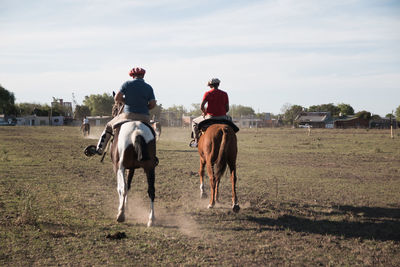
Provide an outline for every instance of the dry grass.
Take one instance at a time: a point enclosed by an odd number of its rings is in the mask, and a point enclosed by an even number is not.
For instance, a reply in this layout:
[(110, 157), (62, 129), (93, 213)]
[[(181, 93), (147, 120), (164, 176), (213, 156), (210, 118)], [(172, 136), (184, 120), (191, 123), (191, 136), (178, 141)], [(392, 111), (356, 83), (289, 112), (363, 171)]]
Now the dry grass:
[[(313, 130), (310, 137), (304, 129), (242, 129), (238, 134), (238, 195), (242, 210), (237, 214), (230, 211), (230, 179), (224, 178), (221, 183), (221, 203), (213, 210), (206, 209), (207, 200), (200, 200), (197, 151), (188, 147), (189, 129), (164, 128), (158, 147), (159, 166), (156, 171), (156, 216), (158, 224), (153, 228), (146, 228), (149, 201), (147, 197), (146, 178), (142, 171), (136, 171), (129, 197), (129, 210), (126, 223), (116, 224), (117, 202), (116, 181), (109, 159), (102, 165), (97, 158), (86, 158), (82, 152), (84, 147), (97, 141), (81, 136), (77, 127), (1, 127), (0, 135), (0, 265), (14, 266), (27, 265), (131, 266), (136, 265), (258, 265), (325, 265), (400, 266), (400, 138), (390, 139), (389, 130)], [(93, 128), (91, 137), (96, 137), (100, 129)]]

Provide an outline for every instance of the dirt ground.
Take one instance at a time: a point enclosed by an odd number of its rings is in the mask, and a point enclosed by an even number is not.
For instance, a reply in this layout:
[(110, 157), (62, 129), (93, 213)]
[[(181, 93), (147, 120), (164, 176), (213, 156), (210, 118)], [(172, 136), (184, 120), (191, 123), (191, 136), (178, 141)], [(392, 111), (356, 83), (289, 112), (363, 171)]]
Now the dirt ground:
[[(310, 136), (306, 129), (241, 129), (238, 134), (238, 196), (241, 209), (238, 214), (231, 211), (231, 186), (227, 173), (222, 179), (220, 189), (220, 203), (213, 209), (207, 209), (208, 199), (200, 199), (197, 150), (189, 147), (189, 128), (164, 128), (157, 145), (157, 154), (161, 162), (156, 169), (156, 201), (155, 205), (156, 225), (150, 229), (146, 227), (149, 210), (146, 178), (142, 170), (136, 171), (129, 194), (127, 218), (124, 223), (116, 223), (118, 199), (116, 178), (109, 157), (102, 164), (99, 157), (86, 158), (82, 152), (87, 145), (96, 144), (101, 129), (93, 127), (89, 138), (84, 138), (77, 127), (15, 127), (0, 127), (0, 266), (32, 266), (55, 265), (88, 266), (143, 266), (166, 265), (210, 266), (272, 266), (283, 265), (306, 266), (400, 266), (400, 133), (392, 140), (388, 130), (355, 130), (313, 129)], [(209, 181), (205, 183), (209, 195)]]

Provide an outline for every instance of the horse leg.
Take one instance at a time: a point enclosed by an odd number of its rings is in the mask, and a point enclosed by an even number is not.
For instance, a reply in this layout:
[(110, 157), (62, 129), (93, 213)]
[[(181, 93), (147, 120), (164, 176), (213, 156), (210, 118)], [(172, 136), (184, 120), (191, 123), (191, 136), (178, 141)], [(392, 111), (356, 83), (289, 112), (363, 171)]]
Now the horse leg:
[(206, 162), (201, 157), (200, 160), (200, 167), (199, 171), (200, 181), (200, 198), (203, 199), (207, 197), (207, 195), (204, 190), (204, 185), (203, 180), (204, 182), (204, 177), (205, 169), (204, 169)]
[(214, 198), (217, 203), (219, 203), (219, 191), (220, 177), (216, 177), (215, 193), (215, 197)]
[(117, 172), (118, 187), (119, 201), (119, 205), (117, 219), (118, 222), (124, 222), (125, 218), (125, 214), (124, 214), (126, 203), (127, 205), (127, 186), (125, 182), (125, 168), (121, 166), (120, 167)]
[(154, 209), (155, 189), (154, 182), (155, 184), (155, 171), (154, 167), (146, 171), (147, 180), (148, 184), (148, 194), (151, 201), (150, 204), (150, 209), (149, 220), (147, 226), (150, 227), (154, 224), (155, 220)]
[(127, 190), (129, 191), (131, 187), (131, 184), (132, 180), (135, 170), (136, 169), (130, 169), (128, 170), (127, 185)]
[(235, 161), (228, 162), (231, 174), (230, 176), (232, 187), (232, 210), (235, 212), (239, 212), (240, 208), (240, 207), (238, 204), (237, 196), (236, 191), (236, 184), (237, 180), (236, 171), (236, 165)]
[(211, 197), (210, 202), (208, 206), (208, 208), (213, 208), (215, 204), (215, 189), (216, 183), (214, 175), (213, 167), (211, 161), (211, 156), (207, 161), (206, 166), (207, 164), (207, 173), (209, 177), (210, 181), (210, 183), (211, 193), (210, 191)]

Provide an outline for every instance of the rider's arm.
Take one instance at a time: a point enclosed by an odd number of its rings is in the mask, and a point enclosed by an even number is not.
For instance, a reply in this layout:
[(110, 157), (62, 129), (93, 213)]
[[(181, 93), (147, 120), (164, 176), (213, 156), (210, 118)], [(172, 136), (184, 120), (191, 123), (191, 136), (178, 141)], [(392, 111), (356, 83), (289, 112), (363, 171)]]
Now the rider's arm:
[(120, 102), (124, 103), (124, 97), (122, 92), (120, 90), (115, 96), (114, 98), (115, 102)]
[(203, 100), (201, 104), (201, 107), (200, 108), (203, 114), (203, 116), (206, 115), (205, 103), (206, 105), (207, 101), (205, 100)]
[(150, 100), (148, 104), (148, 108), (149, 110), (153, 109), (156, 105), (156, 100), (152, 99), (154, 100)]

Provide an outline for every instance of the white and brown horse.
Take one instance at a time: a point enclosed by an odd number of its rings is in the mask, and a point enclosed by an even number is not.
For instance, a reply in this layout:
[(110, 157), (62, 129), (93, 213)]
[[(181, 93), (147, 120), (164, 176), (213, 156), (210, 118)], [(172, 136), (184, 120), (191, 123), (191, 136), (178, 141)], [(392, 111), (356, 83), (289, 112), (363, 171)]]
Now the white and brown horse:
[(83, 136), (85, 137), (90, 135), (90, 124), (86, 123), (85, 123), (81, 125), (81, 131), (83, 132)]
[(200, 168), (199, 172), (200, 178), (200, 183), (201, 197), (204, 198), (206, 197), (203, 180), (206, 166), (207, 170), (207, 173), (210, 180), (211, 196), (208, 208), (213, 208), (217, 200), (218, 203), (218, 190), (221, 176), (224, 174), (227, 164), (230, 169), (230, 178), (232, 186), (232, 208), (234, 212), (238, 212), (240, 209), (237, 198), (236, 191), (236, 184), (237, 180), (236, 171), (237, 145), (237, 140), (235, 132), (229, 125), (223, 124), (212, 124), (200, 137), (198, 144), (198, 150), (200, 157)]
[[(127, 206), (127, 193), (130, 188), (135, 169), (142, 168), (146, 174), (148, 186), (148, 195), (150, 199), (150, 212), (147, 226), (152, 226), (155, 220), (154, 209), (155, 187), (155, 168), (158, 164), (158, 160), (156, 156), (156, 142), (154, 133), (150, 127), (144, 123), (139, 121), (129, 121), (116, 128), (114, 132), (114, 137), (111, 146), (111, 157), (113, 164), (114, 170), (117, 175), (118, 184), (119, 204), (117, 219), (118, 222), (123, 222), (125, 219), (125, 210)], [(123, 104), (115, 104), (113, 108), (113, 116), (118, 115), (123, 109)], [(128, 174), (126, 179), (126, 170)]]

